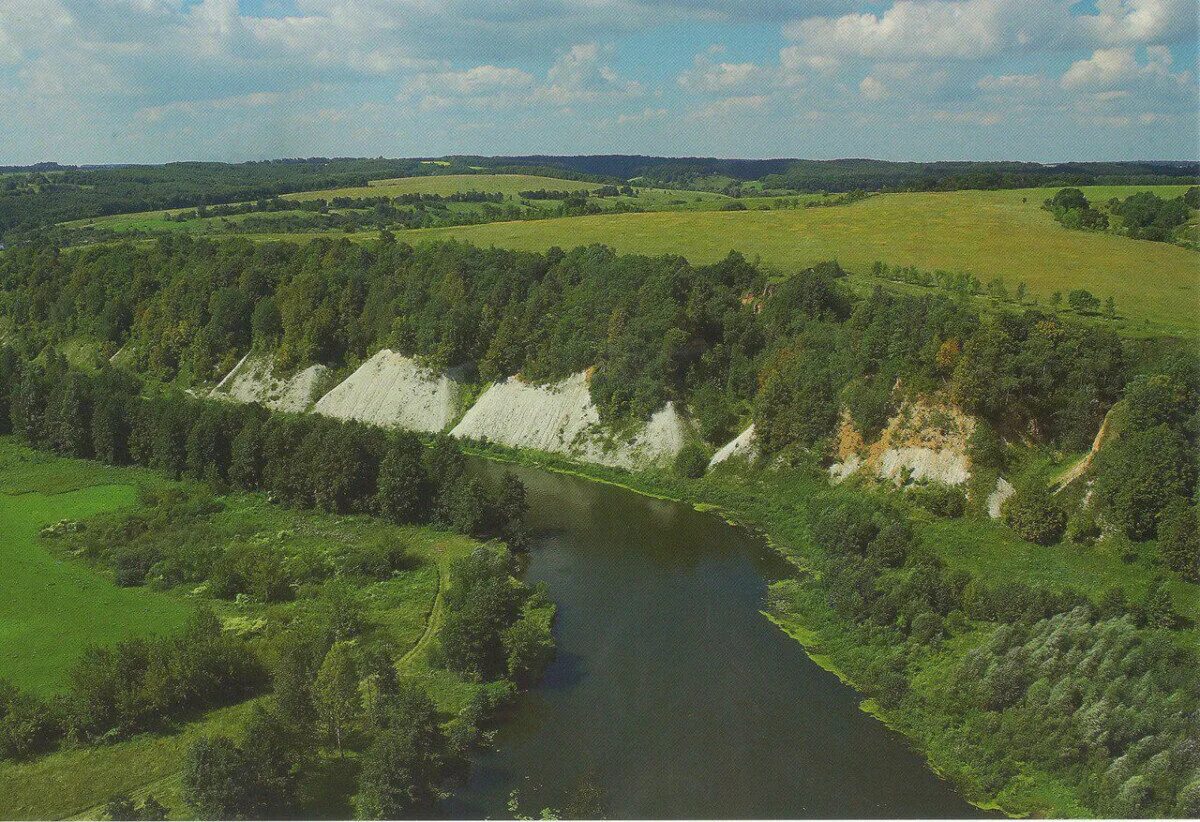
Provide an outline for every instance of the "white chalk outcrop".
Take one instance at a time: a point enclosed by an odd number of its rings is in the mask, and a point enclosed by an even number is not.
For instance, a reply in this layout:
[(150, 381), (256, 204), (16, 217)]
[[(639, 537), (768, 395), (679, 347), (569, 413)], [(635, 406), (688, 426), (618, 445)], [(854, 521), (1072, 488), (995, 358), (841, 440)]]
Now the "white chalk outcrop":
[(732, 440), (720, 448), (711, 458), (708, 467), (711, 468), (731, 460), (737, 460), (751, 462), (756, 458), (755, 441), (755, 428), (752, 424)]
[(450, 433), (455, 437), (488, 440), (510, 447), (532, 449), (561, 454), (585, 461), (617, 467), (632, 468), (664, 463), (678, 455), (690, 434), (690, 426), (670, 401), (633, 433), (623, 438), (605, 431), (601, 426), (599, 412), (591, 401), (586, 374), (577, 373), (560, 382), (546, 385), (527, 384), (515, 376), (489, 386)]
[(848, 478), (861, 468), (863, 463), (863, 458), (857, 454), (852, 454), (843, 461), (837, 462), (829, 466), (828, 471), (831, 481), (835, 484), (839, 484)]
[(1015, 488), (1007, 481), (1002, 477), (997, 479), (996, 487), (989, 495), (987, 499), (987, 510), (991, 519), (1000, 519), (1003, 505), (1015, 492)]
[(461, 384), (450, 376), (426, 369), (410, 358), (388, 349), (383, 349), (370, 358), (345, 380), (318, 400), (313, 410), (317, 413), (339, 419), (354, 420), (385, 427), (398, 427), (419, 432), (439, 432), (445, 430), (457, 416), (462, 394)]
[(966, 483), (970, 478), (970, 464), (965, 454), (950, 448), (933, 448), (926, 446), (908, 446), (888, 449), (880, 456), (878, 467), (878, 476), (900, 483), (907, 476), (909, 481), (919, 483), (928, 482), (954, 486)]
[(307, 410), (312, 404), (317, 386), (328, 370), (324, 365), (313, 365), (289, 377), (281, 379), (276, 376), (274, 358), (270, 356), (246, 354), (209, 394), (212, 398), (224, 399), (245, 403), (257, 402), (272, 410), (297, 413)]
[(966, 445), (975, 426), (975, 419), (952, 406), (928, 401), (905, 401), (896, 415), (891, 418), (877, 441), (867, 446), (847, 412), (843, 411), (837, 439), (837, 461), (828, 468), (831, 480), (837, 484), (859, 470), (870, 472), (875, 477), (899, 484), (907, 482), (930, 483), (957, 486), (967, 483), (971, 476), (971, 467)]

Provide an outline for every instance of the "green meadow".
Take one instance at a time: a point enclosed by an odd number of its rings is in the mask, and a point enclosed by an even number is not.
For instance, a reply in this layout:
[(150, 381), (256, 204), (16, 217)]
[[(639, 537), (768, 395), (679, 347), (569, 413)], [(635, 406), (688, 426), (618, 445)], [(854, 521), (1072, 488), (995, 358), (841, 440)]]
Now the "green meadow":
[(357, 198), (387, 196), (392, 197), (417, 193), (444, 195), (473, 191), (517, 196), (521, 191), (535, 190), (574, 191), (595, 189), (599, 184), (533, 175), (515, 174), (467, 174), (463, 175), (438, 175), (398, 178), (372, 181), (366, 186), (285, 194), (282, 199), (295, 200), (310, 200), (320, 198), (348, 197)]
[(44, 694), (60, 690), (65, 675), (87, 645), (114, 643), (123, 637), (167, 631), (181, 626), (190, 608), (185, 603), (164, 594), (140, 588), (121, 588), (84, 566), (52, 555), (38, 538), (42, 527), (64, 520), (77, 520), (135, 505), (138, 485), (156, 481), (148, 472), (119, 470), (40, 455), (17, 446), (9, 439), (0, 439), (0, 520), (4, 525), (0, 548), (0, 654), (0, 677)]
[[(1114, 297), (1119, 314), (1138, 324), (1148, 323), (1158, 332), (1191, 334), (1200, 330), (1200, 254), (1181, 247), (1105, 234), (1071, 230), (1059, 225), (1040, 205), (1055, 189), (883, 194), (849, 205), (824, 208), (774, 210), (632, 213), (416, 230), (401, 235), (408, 243), (423, 239), (456, 238), (480, 244), (531, 250), (603, 243), (624, 252), (682, 255), (697, 263), (715, 261), (735, 249), (783, 272), (833, 258), (855, 272), (866, 272), (875, 261), (930, 270), (968, 271), (985, 281), (1000, 276), (1012, 290), (1024, 280), (1031, 295), (1044, 301), (1054, 292), (1085, 288), (1102, 298)], [(1145, 188), (1107, 187), (1085, 190), (1092, 198), (1124, 196)], [(1179, 194), (1181, 187), (1156, 187), (1161, 194)]]
[[(305, 597), (273, 605), (212, 599), (190, 585), (158, 592), (147, 587), (117, 587), (108, 572), (73, 556), (75, 543), (104, 520), (119, 519), (140, 509), (139, 488), (177, 485), (143, 469), (114, 467), (30, 451), (10, 437), (0, 437), (0, 565), (0, 678), (48, 696), (63, 689), (70, 669), (88, 645), (111, 645), (127, 637), (176, 630), (201, 601), (213, 607), (228, 627), (254, 637), (271, 625), (284, 625), (315, 604)], [(421, 527), (395, 526), (366, 516), (338, 516), (271, 505), (262, 494), (223, 495), (219, 509), (197, 521), (162, 526), (153, 536), (164, 544), (252, 542), (275, 544), (288, 562), (318, 562), (347, 550), (379, 544), (402, 544), (411, 562), (391, 578), (358, 587), (367, 626), (359, 641), (377, 641), (394, 650), (402, 673), (418, 679), (447, 714), (459, 711), (477, 687), (440, 668), (431, 668), (426, 652), (443, 618), (442, 597), (451, 561), (468, 553), (476, 543), (465, 537)], [(69, 747), (33, 760), (0, 762), (0, 819), (97, 817), (108, 798), (120, 790), (141, 798), (150, 792), (172, 810), (173, 818), (188, 818), (180, 793), (178, 770), (184, 752), (199, 735), (220, 732), (236, 735), (248, 713), (250, 702), (213, 711), (158, 733), (145, 733), (112, 745)], [(300, 803), (309, 816), (347, 816), (349, 809), (317, 807), (331, 796), (342, 802), (344, 793), (315, 784), (304, 787), (312, 796)], [(77, 536), (41, 536), (43, 527), (63, 521), (82, 521), (85, 530)], [(326, 770), (317, 768), (313, 779), (330, 778)]]

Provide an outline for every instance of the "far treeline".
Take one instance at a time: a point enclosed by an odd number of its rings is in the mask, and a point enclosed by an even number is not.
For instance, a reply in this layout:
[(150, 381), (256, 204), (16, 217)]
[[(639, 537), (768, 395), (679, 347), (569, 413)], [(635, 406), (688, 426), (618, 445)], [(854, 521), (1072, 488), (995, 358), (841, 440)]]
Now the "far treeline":
[(1023, 188), (1068, 185), (1144, 185), (1188, 182), (1200, 178), (1200, 163), (1192, 161), (1073, 162), (1055, 164), (1003, 161), (898, 162), (867, 159), (839, 159), (835, 160), (680, 158), (628, 155), (597, 155), (563, 156), (537, 155), (507, 158), (455, 157), (450, 159), (478, 166), (505, 161), (518, 168), (528, 164), (626, 180), (640, 178), (641, 184), (661, 187), (698, 188), (733, 186), (758, 180), (763, 188), (803, 191), (849, 192), (858, 189), (870, 191), (908, 191)]
[(635, 179), (642, 185), (670, 188), (695, 188), (741, 194), (744, 183), (765, 189), (797, 192), (914, 191), (1131, 184), (1141, 185), (1194, 182), (1200, 179), (1200, 164), (1193, 162), (1142, 162), (1041, 164), (1014, 162), (955, 162), (909, 163), (859, 159), (820, 161), (795, 159), (737, 160), (602, 155), (502, 157), (452, 156), (442, 160), (326, 158), (290, 159), (234, 164), (198, 162), (100, 167), (76, 167), (45, 163), (36, 166), (0, 168), (0, 238), (23, 239), (39, 228), (70, 220), (117, 214), (252, 201), (286, 193), (365, 185), (371, 180), (434, 174), (518, 173), (620, 185)]

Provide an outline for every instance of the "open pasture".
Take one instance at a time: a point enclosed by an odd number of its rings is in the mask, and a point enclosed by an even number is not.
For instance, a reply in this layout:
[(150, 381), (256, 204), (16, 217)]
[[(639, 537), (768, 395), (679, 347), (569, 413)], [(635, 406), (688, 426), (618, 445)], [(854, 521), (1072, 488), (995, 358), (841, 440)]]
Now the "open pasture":
[(593, 190), (599, 186), (595, 183), (520, 174), (466, 174), (462, 175), (437, 175), (375, 180), (364, 186), (286, 194), (283, 198), (297, 201), (323, 198), (348, 197), (357, 198), (387, 196), (396, 197), (406, 194), (433, 194), (446, 196), (451, 194), (469, 192), (498, 193), (515, 197), (522, 191), (545, 189), (559, 191)]
[(0, 677), (44, 694), (61, 689), (65, 675), (87, 645), (113, 643), (125, 637), (173, 630), (182, 625), (190, 608), (183, 601), (143, 588), (122, 588), (85, 566), (53, 556), (39, 540), (39, 530), (62, 520), (76, 520), (137, 504), (137, 485), (157, 481), (151, 474), (142, 471), (113, 469), (78, 461), (48, 457), (26, 450), (7, 438), (0, 438), (0, 520), (5, 526), (0, 545)]
[[(712, 262), (735, 249), (785, 273), (822, 260), (836, 259), (854, 272), (867, 272), (876, 259), (895, 265), (970, 272), (985, 282), (999, 276), (1012, 291), (1023, 280), (1031, 296), (1045, 302), (1053, 292), (1085, 288), (1101, 298), (1114, 297), (1119, 315), (1140, 326), (1166, 333), (1194, 333), (1200, 329), (1200, 254), (1180, 247), (1107, 234), (1070, 230), (1058, 224), (1040, 205), (1055, 189), (886, 194), (839, 207), (775, 210), (632, 213), (416, 230), (401, 235), (407, 242), (452, 237), (480, 244), (530, 250), (604, 243), (624, 252), (682, 255), (697, 263)], [(1092, 197), (1127, 196), (1143, 187), (1106, 187), (1086, 191)], [(1173, 195), (1185, 190), (1181, 187), (1158, 187), (1160, 194)]]

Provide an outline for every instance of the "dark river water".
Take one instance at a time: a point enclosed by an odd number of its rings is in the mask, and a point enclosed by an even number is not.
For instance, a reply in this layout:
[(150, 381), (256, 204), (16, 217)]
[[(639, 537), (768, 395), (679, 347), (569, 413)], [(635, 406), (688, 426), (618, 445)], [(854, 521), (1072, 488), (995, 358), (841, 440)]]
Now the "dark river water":
[[(761, 615), (768, 582), (787, 570), (756, 536), (688, 506), (646, 498), (621, 489), (532, 469), (512, 468), (528, 486), (535, 537), (526, 580), (546, 582), (559, 610), (555, 630), (559, 653), (540, 686), (528, 694), (495, 739), (495, 749), (477, 756), (469, 781), (444, 808), (457, 817), (504, 817), (510, 791), (519, 790), (521, 813), (535, 815), (543, 806), (561, 806), (583, 779), (599, 786), (608, 818), (650, 817), (965, 817), (981, 815), (932, 772), (901, 737), (858, 709), (859, 695), (805, 657), (802, 648)], [(504, 468), (486, 463), (481, 469), (496, 475)]]

